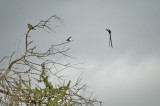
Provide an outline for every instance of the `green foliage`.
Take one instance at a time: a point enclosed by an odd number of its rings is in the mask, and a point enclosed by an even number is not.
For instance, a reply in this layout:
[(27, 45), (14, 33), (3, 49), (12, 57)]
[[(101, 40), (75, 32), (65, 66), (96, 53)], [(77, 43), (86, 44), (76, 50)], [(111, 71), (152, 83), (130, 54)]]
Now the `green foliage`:
[[(34, 102), (37, 106), (37, 104), (40, 105), (44, 104), (48, 106), (60, 106), (63, 105), (61, 104), (70, 106), (72, 105), (68, 103), (67, 99), (66, 99), (68, 95), (71, 95), (68, 93), (67, 92), (70, 88), (69, 89), (71, 81), (70, 80), (66, 86), (59, 86), (58, 88), (54, 88), (51, 82), (49, 82), (48, 78), (49, 77), (45, 75), (45, 65), (44, 63), (40, 66), (42, 67), (42, 71), (40, 76), (41, 82), (43, 82), (45, 86), (46, 87), (42, 89), (42, 88), (35, 87), (35, 89), (31, 91), (35, 91), (33, 93), (34, 95), (33, 100), (35, 100)], [(45, 102), (42, 102), (42, 100), (47, 102), (43, 103)]]

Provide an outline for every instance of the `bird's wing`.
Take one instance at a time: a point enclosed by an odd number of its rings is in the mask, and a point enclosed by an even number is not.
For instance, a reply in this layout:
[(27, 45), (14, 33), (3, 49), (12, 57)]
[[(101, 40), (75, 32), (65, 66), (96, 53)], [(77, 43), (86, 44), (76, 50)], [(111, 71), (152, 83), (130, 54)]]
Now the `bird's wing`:
[(109, 31), (109, 29), (105, 29), (108, 31)]

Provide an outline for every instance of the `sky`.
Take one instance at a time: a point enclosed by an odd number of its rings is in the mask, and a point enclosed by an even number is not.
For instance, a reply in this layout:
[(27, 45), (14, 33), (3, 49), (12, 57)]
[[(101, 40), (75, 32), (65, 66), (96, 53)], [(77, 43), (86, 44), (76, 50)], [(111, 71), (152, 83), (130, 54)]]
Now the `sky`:
[[(94, 91), (94, 96), (99, 100), (103, 100), (103, 106), (160, 106), (160, 47), (159, 49), (160, 41), (160, 0), (44, 0), (13, 0), (0, 0), (0, 51), (0, 58), (12, 54), (21, 40), (21, 44), (23, 44), (24, 33), (28, 30), (26, 25), (29, 23), (33, 25), (37, 24), (40, 20), (44, 20), (55, 14), (63, 19), (63, 23), (54, 23), (56, 33), (47, 33), (44, 31), (37, 30), (31, 33), (36, 38), (36, 42), (43, 50), (51, 44), (65, 41), (71, 35), (73, 41), (68, 46), (70, 47), (71, 55), (78, 59), (73, 61), (80, 61), (84, 63), (81, 66), (83, 69), (73, 73), (70, 73), (75, 79), (74, 74), (79, 74), (83, 71), (83, 82), (87, 84), (90, 89)], [(106, 28), (111, 29), (112, 33), (113, 48), (109, 48), (109, 36)]]

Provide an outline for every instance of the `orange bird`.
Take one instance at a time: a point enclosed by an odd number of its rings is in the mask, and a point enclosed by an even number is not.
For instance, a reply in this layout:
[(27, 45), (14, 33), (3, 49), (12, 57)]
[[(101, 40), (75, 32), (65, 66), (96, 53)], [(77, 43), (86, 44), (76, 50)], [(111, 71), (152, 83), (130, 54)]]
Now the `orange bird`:
[(28, 27), (31, 31), (31, 29), (36, 30), (31, 24), (28, 24)]

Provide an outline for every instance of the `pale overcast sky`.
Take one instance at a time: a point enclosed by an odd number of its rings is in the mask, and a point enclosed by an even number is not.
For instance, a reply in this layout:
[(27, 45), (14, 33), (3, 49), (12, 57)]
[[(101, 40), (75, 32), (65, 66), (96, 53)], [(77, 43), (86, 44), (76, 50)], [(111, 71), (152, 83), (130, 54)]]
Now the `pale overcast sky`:
[[(10, 55), (15, 49), (19, 40), (24, 38), (24, 34), (27, 30), (27, 24), (30, 23), (34, 25), (38, 23), (40, 20), (49, 18), (51, 15), (55, 14), (59, 16), (64, 20), (63, 24), (59, 24), (55, 29), (56, 33), (47, 33), (36, 29), (37, 33), (32, 33), (35, 37), (38, 36), (38, 41), (42, 49), (48, 47), (48, 45), (52, 43), (65, 41), (68, 36), (72, 36), (73, 40), (69, 45), (73, 56), (78, 58), (78, 60), (83, 62), (83, 82), (87, 84), (94, 92), (94, 94), (98, 99), (103, 101), (103, 106), (160, 106), (160, 0), (0, 0), (0, 56), (1, 58), (6, 55)], [(112, 34), (113, 48), (109, 48), (109, 36), (105, 28), (111, 28)], [(21, 45), (24, 41), (22, 40)]]

